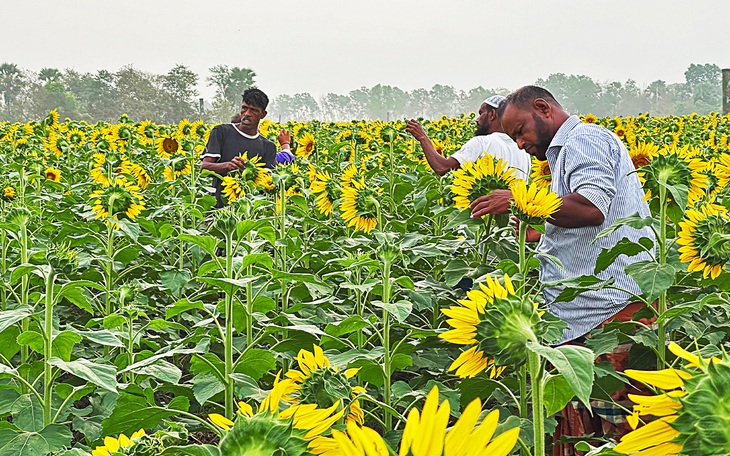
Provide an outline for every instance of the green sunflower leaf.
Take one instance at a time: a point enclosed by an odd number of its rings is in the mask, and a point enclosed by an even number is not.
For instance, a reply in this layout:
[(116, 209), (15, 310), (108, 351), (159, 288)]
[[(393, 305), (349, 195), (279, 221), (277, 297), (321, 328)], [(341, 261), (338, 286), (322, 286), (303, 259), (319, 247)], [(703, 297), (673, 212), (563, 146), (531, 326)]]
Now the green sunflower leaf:
[(42, 429), (38, 432), (23, 432), (17, 433), (9, 429), (0, 429), (0, 455), (27, 456), (41, 456), (57, 452), (69, 446), (73, 437), (72, 433), (67, 427), (62, 425), (52, 424)]
[(670, 264), (660, 264), (649, 261), (641, 261), (625, 266), (625, 272), (632, 277), (639, 287), (648, 302), (652, 302), (658, 298), (662, 293), (670, 288), (674, 284), (675, 268)]
[(633, 242), (627, 238), (623, 238), (619, 241), (611, 249), (603, 249), (597, 258), (594, 274), (598, 274), (608, 268), (621, 254), (630, 257), (646, 251), (647, 240), (651, 246), (653, 244), (650, 239), (645, 237), (637, 242)]
[(591, 350), (585, 347), (570, 345), (561, 346), (554, 348), (533, 343), (527, 343), (527, 349), (541, 356), (550, 362), (563, 376), (567, 383), (581, 402), (590, 410), (590, 394), (592, 390), (594, 371), (594, 363), (595, 355)]
[(627, 226), (637, 229), (640, 229), (648, 226), (652, 226), (655, 222), (655, 218), (649, 217), (643, 218), (637, 213), (628, 217), (620, 218), (608, 227), (603, 230), (596, 235), (596, 239), (608, 236), (620, 228)]
[(116, 376), (117, 370), (115, 366), (104, 364), (94, 363), (85, 359), (80, 359), (68, 362), (56, 357), (51, 357), (48, 361), (49, 364), (71, 374), (81, 378), (102, 388), (112, 392), (117, 392), (117, 387)]
[(547, 416), (553, 415), (563, 409), (568, 402), (573, 398), (574, 394), (570, 385), (562, 374), (561, 375), (551, 376), (545, 381), (543, 393), (544, 395), (544, 404)]
[(163, 419), (169, 418), (189, 409), (189, 399), (183, 396), (178, 396), (172, 399), (166, 407), (159, 406), (149, 401), (145, 392), (139, 387), (133, 385), (121, 392), (113, 411), (109, 417), (102, 421), (102, 435), (117, 435), (123, 433), (127, 435), (141, 429), (152, 429), (159, 425)]

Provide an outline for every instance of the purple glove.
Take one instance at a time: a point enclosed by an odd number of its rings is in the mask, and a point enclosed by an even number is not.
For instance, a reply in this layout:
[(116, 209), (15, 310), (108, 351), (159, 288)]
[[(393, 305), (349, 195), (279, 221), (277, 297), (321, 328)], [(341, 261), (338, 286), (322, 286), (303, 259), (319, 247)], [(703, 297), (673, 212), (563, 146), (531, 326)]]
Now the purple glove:
[(295, 156), (288, 150), (281, 150), (283, 151), (277, 153), (276, 155), (276, 159), (277, 163), (289, 163), (294, 161), (295, 160)]

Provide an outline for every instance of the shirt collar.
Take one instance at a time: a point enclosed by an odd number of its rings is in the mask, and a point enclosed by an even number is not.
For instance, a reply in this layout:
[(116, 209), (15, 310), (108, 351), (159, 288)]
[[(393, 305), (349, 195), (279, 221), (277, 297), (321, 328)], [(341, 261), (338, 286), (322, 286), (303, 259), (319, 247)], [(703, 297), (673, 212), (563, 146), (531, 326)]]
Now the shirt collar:
[(258, 130), (256, 134), (252, 136), (247, 134), (243, 132), (233, 123), (231, 123), (231, 124), (238, 133), (244, 137), (250, 139), (255, 139), (259, 137), (260, 133), (259, 134)]
[(564, 146), (567, 140), (569, 134), (572, 129), (581, 123), (580, 117), (573, 115), (568, 118), (559, 128), (553, 138), (548, 148), (556, 147), (560, 147)]

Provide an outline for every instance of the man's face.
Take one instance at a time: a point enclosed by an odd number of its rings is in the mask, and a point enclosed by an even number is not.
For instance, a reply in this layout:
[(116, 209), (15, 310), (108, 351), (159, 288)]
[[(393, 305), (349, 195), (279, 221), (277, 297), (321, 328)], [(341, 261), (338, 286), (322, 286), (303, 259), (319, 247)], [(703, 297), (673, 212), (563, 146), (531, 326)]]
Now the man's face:
[(486, 103), (483, 103), (480, 107), (476, 121), (477, 125), (474, 136), (479, 136), (488, 134), (489, 127), (488, 114), (490, 109)]
[(259, 107), (254, 105), (250, 105), (244, 102), (241, 109), (241, 119), (240, 123), (243, 125), (252, 126), (258, 126), (259, 122), (265, 117), (266, 113), (263, 109)]
[(527, 109), (519, 107), (513, 104), (509, 104), (506, 108), (501, 119), (503, 130), (516, 142), (518, 147), (524, 150), (529, 154), (534, 156), (540, 160), (546, 160), (546, 152), (553, 137), (549, 126), (544, 116), (539, 112), (531, 107)]

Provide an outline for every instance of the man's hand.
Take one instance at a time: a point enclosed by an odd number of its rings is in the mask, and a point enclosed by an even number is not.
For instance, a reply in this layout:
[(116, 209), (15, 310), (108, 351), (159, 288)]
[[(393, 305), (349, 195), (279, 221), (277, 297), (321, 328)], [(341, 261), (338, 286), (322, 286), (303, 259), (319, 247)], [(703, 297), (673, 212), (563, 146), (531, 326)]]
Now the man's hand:
[[(288, 149), (291, 147), (289, 147), (291, 143), (291, 136), (289, 131), (285, 129), (282, 129), (278, 135), (277, 139), (278, 139), (279, 144), (282, 149)], [(284, 147), (285, 144), (288, 147)]]
[(244, 169), (246, 164), (246, 162), (239, 156), (235, 156), (231, 161), (226, 163), (227, 165), (227, 171), (240, 170)]
[[(528, 226), (526, 232), (526, 242), (535, 242), (539, 241), (541, 237), (541, 233), (536, 230), (530, 226)], [(520, 221), (515, 217), (511, 218), (515, 225), (516, 237), (518, 236)]]
[(474, 218), (479, 218), (487, 214), (506, 214), (510, 212), (510, 203), (512, 200), (512, 195), (510, 190), (498, 189), (487, 195), (476, 198), (470, 205), (470, 209), (472, 210), (471, 217)]
[(421, 142), (425, 140), (429, 140), (428, 136), (420, 123), (412, 119), (407, 122), (406, 129), (407, 132), (414, 136), (415, 139)]

